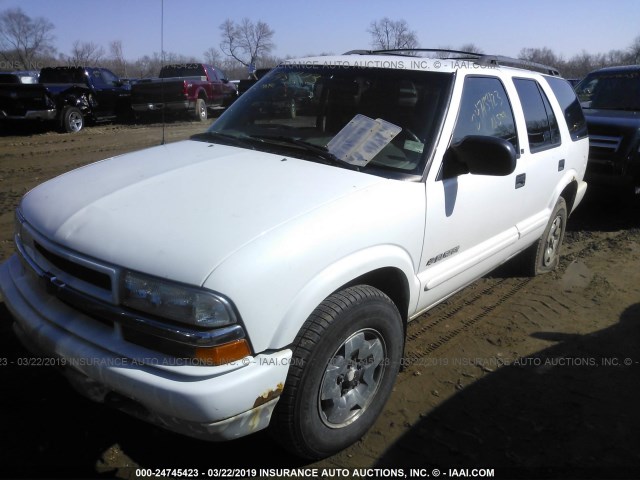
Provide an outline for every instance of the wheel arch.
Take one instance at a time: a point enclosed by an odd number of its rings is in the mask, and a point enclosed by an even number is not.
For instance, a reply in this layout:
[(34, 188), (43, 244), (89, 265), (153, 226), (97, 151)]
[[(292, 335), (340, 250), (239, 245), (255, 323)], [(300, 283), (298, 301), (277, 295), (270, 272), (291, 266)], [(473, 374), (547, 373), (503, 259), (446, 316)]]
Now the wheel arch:
[(198, 89), (196, 97), (198, 99), (202, 99), (206, 102), (207, 102), (209, 98), (205, 89), (201, 87), (201, 88)]
[(564, 198), (567, 206), (567, 212), (570, 213), (572, 212), (576, 198), (578, 189), (578, 183), (574, 176), (573, 180), (568, 183), (564, 188), (560, 194), (560, 197)]
[(413, 264), (407, 252), (395, 246), (380, 246), (364, 250), (342, 259), (326, 268), (307, 283), (299, 292), (274, 332), (269, 343), (271, 348), (281, 348), (290, 344), (313, 310), (323, 301), (332, 294), (352, 286), (364, 284), (376, 288), (386, 294), (397, 307), (405, 329), (411, 306), (416, 304), (420, 286), (419, 282), (414, 273)]
[(410, 294), (409, 283), (403, 271), (396, 267), (382, 267), (364, 274), (339, 287), (336, 292), (352, 286), (364, 284), (376, 288), (386, 294), (396, 306), (405, 325), (408, 319), (408, 312), (410, 301)]

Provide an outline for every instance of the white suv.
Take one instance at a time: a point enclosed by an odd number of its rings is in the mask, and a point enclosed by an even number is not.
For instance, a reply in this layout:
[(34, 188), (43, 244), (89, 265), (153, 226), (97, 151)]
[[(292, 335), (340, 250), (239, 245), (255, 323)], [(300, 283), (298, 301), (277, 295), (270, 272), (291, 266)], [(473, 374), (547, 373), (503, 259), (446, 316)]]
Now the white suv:
[[(24, 195), (16, 215), (16, 253), (0, 269), (0, 286), (20, 340), (34, 351), (53, 358), (79, 390), (97, 401), (119, 400), (116, 404), (164, 427), (195, 437), (224, 441), (271, 426), (283, 444), (302, 457), (317, 458), (330, 455), (362, 437), (384, 407), (402, 361), (405, 323), (524, 250), (533, 274), (555, 268), (567, 218), (584, 196), (588, 142), (584, 117), (571, 87), (550, 68), (545, 74), (506, 66), (507, 58), (450, 53), (453, 58), (425, 58), (418, 52), (357, 52), (291, 61), (271, 71), (229, 108), (206, 132), (185, 141), (111, 158), (51, 180)], [(283, 101), (297, 101), (287, 93), (286, 78), (298, 74), (308, 92), (303, 102), (282, 109)]]

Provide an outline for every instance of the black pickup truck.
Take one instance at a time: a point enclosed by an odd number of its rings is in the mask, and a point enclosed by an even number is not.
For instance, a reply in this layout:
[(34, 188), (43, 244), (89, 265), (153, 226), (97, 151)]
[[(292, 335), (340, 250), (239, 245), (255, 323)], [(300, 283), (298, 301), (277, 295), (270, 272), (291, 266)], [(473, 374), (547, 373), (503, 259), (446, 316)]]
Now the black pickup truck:
[(79, 132), (84, 126), (86, 121), (98, 122), (107, 121), (126, 116), (130, 113), (130, 86), (124, 84), (110, 71), (104, 68), (82, 67), (53, 67), (41, 69), (38, 84), (0, 84), (0, 120), (13, 121), (35, 120), (56, 122), (59, 129), (64, 132)]
[(591, 183), (619, 187), (640, 194), (640, 65), (603, 68), (590, 73), (576, 87), (576, 93), (581, 103), (586, 118), (590, 142), (589, 158), (586, 178)]

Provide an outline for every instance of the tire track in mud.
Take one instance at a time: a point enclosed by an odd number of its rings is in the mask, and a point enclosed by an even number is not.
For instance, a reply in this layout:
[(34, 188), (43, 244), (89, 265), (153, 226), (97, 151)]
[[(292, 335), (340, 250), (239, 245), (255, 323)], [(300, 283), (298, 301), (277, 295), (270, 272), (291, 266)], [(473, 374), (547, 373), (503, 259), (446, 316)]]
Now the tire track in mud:
[[(427, 356), (456, 339), (462, 333), (486, 318), (522, 290), (535, 281), (537, 277), (493, 278), (484, 277), (409, 323), (407, 327), (405, 354), (406, 365), (411, 365), (418, 360)], [(538, 315), (561, 315), (574, 309), (577, 304), (571, 297), (560, 295), (552, 295), (546, 292), (539, 292), (513, 304), (512, 313), (520, 315), (529, 321), (535, 323), (530, 316)], [(602, 246), (602, 239), (595, 239), (577, 247), (573, 241), (571, 252), (562, 258), (557, 273), (562, 274), (571, 262), (594, 255)], [(612, 244), (625, 235), (625, 230), (611, 234), (607, 241)]]
[[(461, 333), (485, 318), (531, 282), (533, 278), (523, 278), (514, 282), (510, 279), (489, 280), (493, 283), (469, 297), (464, 294), (464, 290), (455, 296), (461, 296), (460, 301), (455, 301), (450, 304), (441, 304), (409, 324), (407, 334), (407, 343), (405, 353), (405, 361), (410, 364), (428, 355), (456, 338)], [(464, 313), (471, 308), (477, 312), (469, 316)], [(444, 321), (449, 321), (448, 325), (442, 326)], [(413, 329), (414, 324), (419, 324)], [(426, 317), (424, 323), (422, 317)], [(433, 338), (427, 338), (434, 334)]]

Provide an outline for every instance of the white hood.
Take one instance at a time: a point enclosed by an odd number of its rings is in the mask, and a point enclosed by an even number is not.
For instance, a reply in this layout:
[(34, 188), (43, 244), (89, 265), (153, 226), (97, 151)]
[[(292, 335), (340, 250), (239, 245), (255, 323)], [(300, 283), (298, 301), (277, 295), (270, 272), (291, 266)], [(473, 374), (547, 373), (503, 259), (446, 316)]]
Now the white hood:
[(378, 177), (278, 155), (195, 141), (183, 141), (109, 159), (72, 171), (35, 188), (24, 197), (21, 207), (26, 220), (39, 232), (58, 244), (103, 261), (160, 276), (171, 274), (171, 279), (201, 285), (212, 270), (236, 250), (281, 224), (332, 201), (382, 181)]

